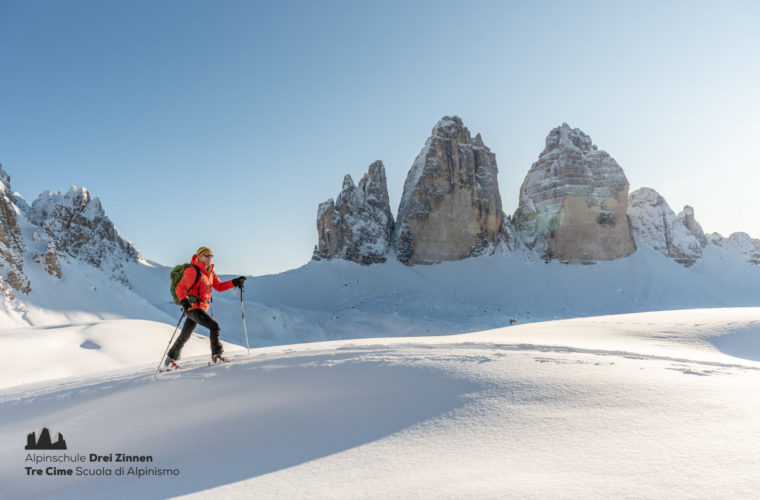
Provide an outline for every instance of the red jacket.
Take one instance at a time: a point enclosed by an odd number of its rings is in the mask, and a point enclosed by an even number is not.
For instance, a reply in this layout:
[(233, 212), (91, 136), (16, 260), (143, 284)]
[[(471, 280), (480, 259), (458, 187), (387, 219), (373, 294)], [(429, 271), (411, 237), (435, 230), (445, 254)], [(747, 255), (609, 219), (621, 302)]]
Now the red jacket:
[(195, 282), (197, 271), (195, 267), (190, 266), (185, 270), (182, 278), (177, 285), (175, 291), (178, 299), (181, 301), (190, 295), (199, 299), (197, 302), (193, 303), (190, 310), (197, 309), (208, 311), (212, 295), (212, 288), (220, 292), (228, 290), (234, 287), (231, 281), (221, 282), (215, 272), (213, 263), (208, 269), (194, 255), (191, 260), (191, 264), (198, 267), (201, 271), (200, 276), (194, 287), (193, 284)]

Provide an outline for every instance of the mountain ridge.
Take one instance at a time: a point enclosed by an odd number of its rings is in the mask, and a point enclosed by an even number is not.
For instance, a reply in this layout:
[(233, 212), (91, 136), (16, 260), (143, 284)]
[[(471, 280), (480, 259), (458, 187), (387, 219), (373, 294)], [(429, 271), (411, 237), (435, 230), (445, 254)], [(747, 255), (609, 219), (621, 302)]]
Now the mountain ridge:
[[(697, 307), (760, 306), (760, 242), (743, 233), (705, 235), (689, 206), (676, 215), (668, 206), (667, 225), (661, 225), (664, 209), (655, 216), (644, 214), (644, 219), (657, 224), (642, 225), (635, 203), (637, 191), (629, 195), (627, 214), (637, 251), (613, 260), (590, 261), (594, 266), (578, 266), (573, 259), (560, 259), (524, 242), (512, 216), (502, 214), (497, 243), (474, 247), (470, 257), (428, 265), (411, 265), (398, 258), (391, 240), (397, 223), (388, 205), (384, 166), (377, 160), (357, 185), (347, 177), (337, 203), (328, 222), (343, 224), (344, 236), (334, 248), (344, 253), (326, 251), (319, 258), (285, 273), (251, 278), (245, 296), (246, 317), (253, 325), (254, 346), (382, 335), (424, 335), (431, 331), (459, 333), (519, 322), (618, 313)], [(102, 209), (98, 198), (84, 188), (73, 188), (64, 193), (45, 192), (30, 206), (10, 188), (10, 178), (0, 165), (0, 230), (0, 316), (2, 327), (80, 323), (101, 319), (130, 318), (176, 323), (180, 310), (170, 302), (168, 290), (168, 267), (145, 259), (135, 247), (122, 237)], [(216, 296), (213, 310), (228, 337), (243, 343), (239, 297), (233, 292)], [(477, 172), (467, 155), (489, 154), (481, 136), (467, 133), (464, 140), (439, 145), (460, 154), (461, 179)], [(434, 165), (431, 183), (444, 182), (439, 194), (446, 197), (454, 178)], [(566, 136), (564, 142), (572, 144), (574, 134), (589, 151), (599, 151), (581, 131)], [(444, 125), (454, 136), (465, 133), (461, 119)], [(481, 219), (473, 218), (472, 235), (482, 232)], [(685, 253), (692, 243), (699, 247), (699, 255)], [(362, 214), (371, 214), (372, 225), (363, 225)], [(486, 184), (494, 187), (489, 199), (496, 200), (498, 184)], [(333, 229), (325, 222), (321, 235), (325, 236)], [(363, 255), (364, 248), (373, 248), (374, 254)], [(484, 164), (496, 168), (495, 157)]]

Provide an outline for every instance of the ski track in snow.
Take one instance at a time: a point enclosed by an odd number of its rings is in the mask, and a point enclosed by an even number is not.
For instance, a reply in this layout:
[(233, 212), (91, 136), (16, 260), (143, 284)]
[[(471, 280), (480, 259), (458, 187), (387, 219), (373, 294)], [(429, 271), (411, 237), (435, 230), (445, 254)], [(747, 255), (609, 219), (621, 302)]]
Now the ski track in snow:
[[(239, 363), (256, 366), (265, 371), (293, 366), (292, 359), (296, 359), (299, 366), (332, 366), (346, 361), (388, 363), (438, 361), (455, 359), (464, 362), (485, 363), (506, 356), (510, 352), (566, 354), (583, 354), (605, 357), (616, 357), (645, 361), (664, 361), (693, 366), (685, 371), (697, 373), (697, 367), (702, 366), (760, 372), (760, 366), (647, 354), (617, 350), (586, 349), (559, 345), (517, 344), (489, 344), (469, 342), (453, 343), (419, 343), (410, 342), (397, 344), (390, 350), (387, 345), (361, 347), (352, 346), (310, 351), (308, 355), (290, 350), (275, 354), (229, 355), (230, 363), (209, 366), (207, 357), (195, 357), (181, 362), (182, 369), (156, 374), (155, 367), (136, 371), (132, 369), (119, 370), (109, 375), (68, 379), (58, 384), (47, 382), (12, 387), (0, 393), (0, 403), (23, 400), (29, 401), (42, 397), (65, 398), (77, 392), (96, 392), (101, 388), (110, 389), (114, 383), (123, 382), (137, 383), (141, 382), (176, 377), (204, 379), (216, 375), (205, 371), (228, 369)], [(455, 349), (463, 352), (441, 357), (429, 354), (429, 351)], [(534, 357), (536, 361), (562, 363), (561, 358)], [(483, 354), (464, 354), (470, 351)], [(705, 373), (717, 373), (708, 369)], [(269, 359), (278, 360), (274, 364)], [(345, 358), (336, 355), (345, 354)]]
[[(183, 370), (159, 374), (154, 382), (155, 364), (126, 366), (110, 371), (7, 387), (0, 391), (0, 483), (7, 498), (162, 498), (179, 495), (202, 498), (511, 497), (699, 497), (710, 491), (731, 497), (751, 497), (756, 491), (755, 473), (760, 465), (760, 432), (757, 427), (760, 363), (755, 360), (760, 309), (674, 311), (548, 322), (447, 337), (378, 338), (271, 347), (251, 351), (227, 349), (232, 363), (207, 367), (207, 355), (187, 356)], [(181, 468), (180, 478), (45, 478), (31, 491), (23, 474), (25, 434), (45, 426), (65, 435), (71, 453), (120, 452), (155, 455), (153, 466)], [(84, 356), (98, 356), (103, 353), (79, 347), (80, 337), (70, 332), (72, 349)], [(167, 326), (155, 324), (155, 348), (166, 346)], [(98, 342), (107, 353), (110, 339), (101, 333)], [(720, 351), (726, 344), (734, 355), (743, 350), (742, 359)], [(82, 329), (98, 333), (94, 324)]]

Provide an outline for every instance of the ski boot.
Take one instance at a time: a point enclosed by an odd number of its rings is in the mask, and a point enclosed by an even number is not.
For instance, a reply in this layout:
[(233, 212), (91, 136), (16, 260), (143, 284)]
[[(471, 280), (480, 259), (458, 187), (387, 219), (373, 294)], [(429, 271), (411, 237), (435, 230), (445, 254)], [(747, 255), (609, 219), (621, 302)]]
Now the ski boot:
[(225, 357), (222, 353), (217, 353), (219, 354), (212, 354), (211, 360), (208, 365), (213, 365), (217, 364), (228, 363), (230, 362), (229, 358)]
[(176, 361), (168, 357), (167, 357), (164, 363), (164, 368), (163, 366), (162, 372), (175, 371), (181, 369), (180, 365), (177, 364)]

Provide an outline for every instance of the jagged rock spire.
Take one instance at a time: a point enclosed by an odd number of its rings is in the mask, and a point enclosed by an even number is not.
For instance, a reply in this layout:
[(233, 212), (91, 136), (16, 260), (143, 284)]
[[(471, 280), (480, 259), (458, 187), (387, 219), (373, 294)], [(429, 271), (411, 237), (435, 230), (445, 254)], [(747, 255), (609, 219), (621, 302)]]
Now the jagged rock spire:
[(349, 174), (344, 177), (342, 189), (336, 200), (329, 199), (319, 205), (317, 219), (318, 242), (313, 253), (313, 260), (339, 258), (367, 265), (386, 261), (394, 222), (390, 209), (385, 169), (381, 160), (370, 164), (368, 171), (361, 179), (357, 188)]
[(445, 116), (435, 126), (425, 145), (413, 163), (406, 179), (393, 237), (393, 244), (399, 260), (406, 264), (426, 264), (462, 259), (481, 254), (493, 249), (499, 241), (503, 217), (497, 177), (498, 169), (495, 156), (485, 144), (479, 134), (473, 139), (459, 116)]
[(694, 213), (694, 208), (688, 205), (686, 205), (682, 211), (678, 214), (678, 218), (684, 225), (688, 229), (690, 233), (696, 237), (702, 247), (704, 247), (708, 244), (709, 240), (705, 234), (700, 224), (696, 221)]

